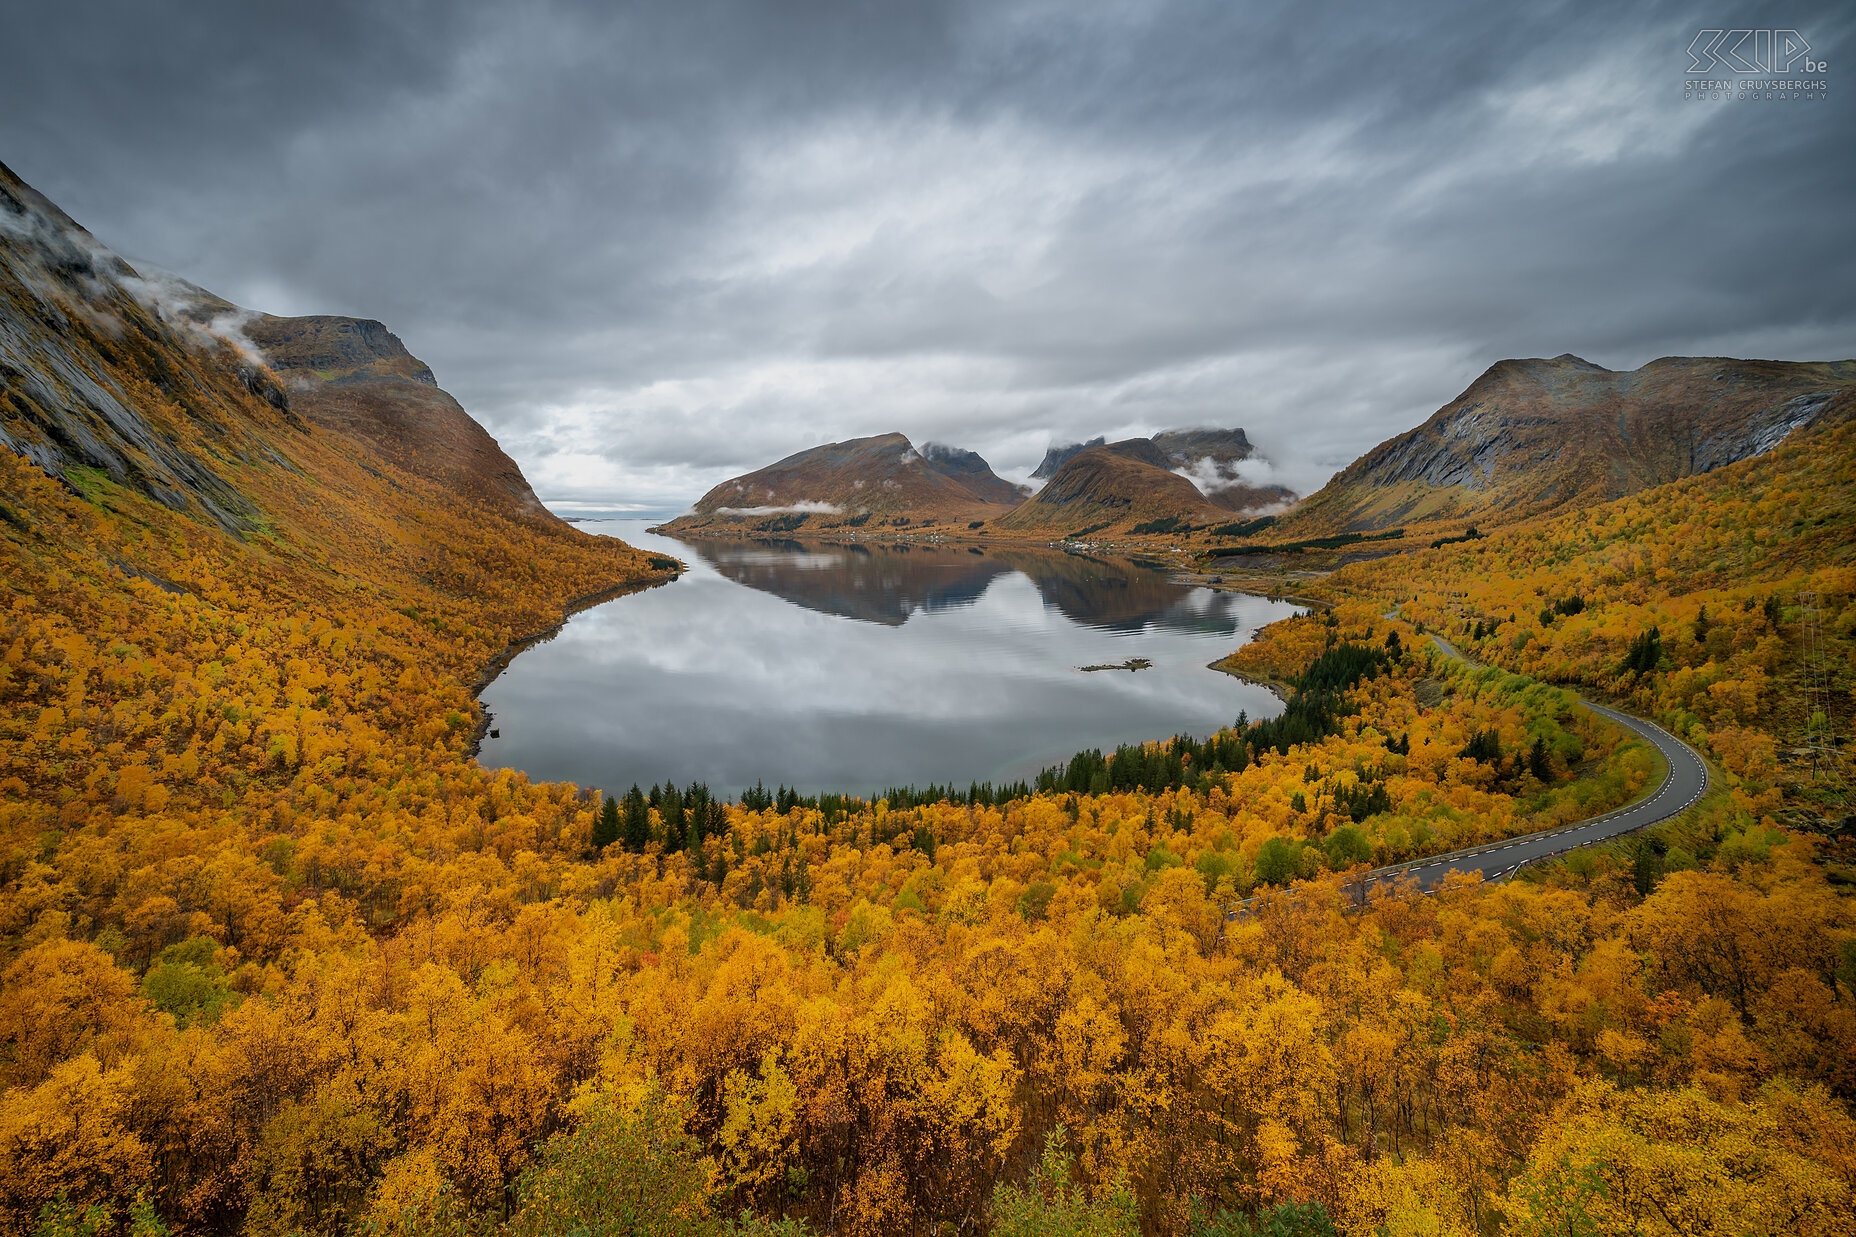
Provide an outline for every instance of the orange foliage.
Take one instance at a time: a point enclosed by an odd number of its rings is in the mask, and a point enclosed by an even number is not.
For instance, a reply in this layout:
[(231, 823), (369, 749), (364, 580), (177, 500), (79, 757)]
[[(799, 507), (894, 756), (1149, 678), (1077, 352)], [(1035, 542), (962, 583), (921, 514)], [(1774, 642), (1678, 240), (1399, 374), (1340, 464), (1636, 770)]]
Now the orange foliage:
[[(1241, 1210), (1312, 1199), (1354, 1231), (1534, 1232), (1567, 1219), (1548, 1204), (1592, 1138), (1630, 1147), (1648, 1169), (1606, 1187), (1605, 1206), (1631, 1206), (1658, 1165), (1728, 1156), (1770, 1134), (1771, 1155), (1746, 1165), (1759, 1200), (1721, 1200), (1702, 1182), (1664, 1201), (1755, 1225), (1787, 1204), (1826, 1233), (1856, 1204), (1845, 1133), (1856, 1088), (1856, 913), (1817, 868), (1814, 842), (1766, 829), (1785, 718), (1773, 711), (1792, 614), (1767, 619), (1761, 596), (1806, 581), (1843, 600), (1851, 582), (1753, 498), (1715, 522), (1701, 480), (1669, 488), (1653, 538), (1647, 498), (1337, 576), (1334, 586), (1377, 598), (1274, 627), (1240, 662), (1286, 679), (1335, 639), (1403, 647), (1392, 669), (1355, 687), (1337, 733), (1165, 791), (1036, 796), (1007, 803), (726, 811), (723, 830), (695, 850), (593, 851), (590, 799), (470, 761), (474, 679), (512, 639), (553, 623), (572, 599), (653, 574), (631, 549), (440, 492), (330, 435), (293, 444), (302, 472), (256, 469), (248, 482), (270, 529), (240, 541), (92, 477), (84, 500), (4, 456), (8, 601), (0, 616), (0, 1081), (0, 1230), (30, 1233), (47, 1205), (101, 1205), (124, 1217), (139, 1194), (181, 1232), (351, 1231), (440, 1217), (532, 1228), (537, 1152), (558, 1132), (657, 1129), (624, 1106), (649, 1093), (682, 1122), (713, 1192), (677, 1214), (751, 1207), (857, 1233), (985, 1226), (994, 1185), (1022, 1179), (1057, 1126), (1067, 1129), (1081, 1180), (1106, 1198), (1125, 1180), (1148, 1232), (1186, 1231), (1193, 1200)], [(1732, 830), (1678, 833), (1642, 887), (1616, 856), (1498, 887), (1450, 881), (1431, 899), (1398, 890), (1353, 913), (1333, 872), (1544, 827), (1622, 802), (1650, 775), (1644, 752), (1537, 678), (1569, 678), (1695, 721), (1731, 774)], [(1496, 630), (1468, 643), (1500, 669), (1456, 667), (1426, 653), (1415, 623), (1455, 632), (1472, 613)], [(1669, 633), (1670, 668), (1634, 678), (1614, 670), (1635, 628), (1651, 617)], [(1672, 591), (1708, 555), (1759, 542), (1774, 561)], [(1577, 589), (1592, 607), (1539, 628), (1538, 601)], [(1232, 921), (1223, 904), (1265, 885), (1300, 882)], [(1783, 512), (1809, 521), (1828, 499), (1788, 490)], [(1465, 754), (1477, 735), (1493, 736), (1500, 760)], [(1760, 468), (1803, 468), (1788, 447)]]

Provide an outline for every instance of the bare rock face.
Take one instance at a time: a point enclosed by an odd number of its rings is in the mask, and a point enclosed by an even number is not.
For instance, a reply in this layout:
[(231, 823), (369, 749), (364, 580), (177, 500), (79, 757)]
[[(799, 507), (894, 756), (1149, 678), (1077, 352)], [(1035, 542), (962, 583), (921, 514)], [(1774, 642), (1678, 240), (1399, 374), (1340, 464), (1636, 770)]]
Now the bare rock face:
[(1856, 362), (1801, 363), (1717, 358), (1662, 358), (1628, 373), (1611, 371), (1568, 354), (1556, 358), (1500, 361), (1422, 425), (1375, 448), (1337, 475), (1293, 515), (1294, 532), (1365, 532), (1437, 518), (1496, 520), (1546, 514), (1575, 505), (1602, 502), (1759, 455), (1822, 415), (1839, 393), (1856, 385)]
[(997, 476), (986, 461), (976, 452), (929, 441), (919, 449), (923, 459), (931, 467), (959, 481), (975, 494), (985, 500), (1010, 505), (1022, 501), (1028, 491)]
[[(225, 459), (247, 460), (264, 448), (253, 428), (301, 429), (275, 380), (181, 311), (172, 289), (137, 272), (9, 170), (0, 164), (0, 444), (80, 492), (93, 474), (152, 498), (170, 509), (206, 518), (232, 533), (254, 527), (255, 509), (224, 477)], [(250, 427), (234, 386), (259, 395), (277, 415), (277, 427)]]
[(1252, 459), (1257, 454), (1243, 429), (1200, 428), (1183, 430), (1170, 430), (1154, 435), (1152, 442), (1176, 467), (1188, 466), (1201, 459), (1209, 459), (1221, 464)]
[[(1165, 456), (1171, 467), (1186, 474), (1213, 504), (1234, 512), (1254, 512), (1277, 509), (1295, 499), (1295, 494), (1286, 487), (1268, 480), (1269, 468), (1241, 428), (1227, 429), (1204, 428), (1168, 431), (1155, 435), (1152, 441)], [(1247, 470), (1247, 463), (1261, 466)]]
[(0, 444), (81, 492), (94, 475), (242, 535), (259, 525), (255, 508), (233, 481), (238, 468), (256, 465), (294, 469), (291, 443), (322, 428), (343, 433), (374, 456), (508, 513), (555, 522), (541, 507), (517, 466), (380, 322), (336, 317), (280, 318), (254, 314), (172, 275), (137, 271), (0, 164)]
[(1029, 475), (1035, 479), (1048, 479), (1054, 476), (1064, 463), (1086, 449), (1105, 445), (1106, 439), (1102, 436), (1098, 436), (1085, 442), (1073, 443), (1065, 445), (1051, 445), (1039, 466)]
[(431, 370), (411, 356), (399, 338), (378, 321), (334, 316), (309, 316), (283, 319), (266, 315), (247, 326), (245, 333), (263, 348), (267, 359), (275, 370), (319, 383), (353, 384), (380, 377), (405, 377), (426, 385), (437, 386)]

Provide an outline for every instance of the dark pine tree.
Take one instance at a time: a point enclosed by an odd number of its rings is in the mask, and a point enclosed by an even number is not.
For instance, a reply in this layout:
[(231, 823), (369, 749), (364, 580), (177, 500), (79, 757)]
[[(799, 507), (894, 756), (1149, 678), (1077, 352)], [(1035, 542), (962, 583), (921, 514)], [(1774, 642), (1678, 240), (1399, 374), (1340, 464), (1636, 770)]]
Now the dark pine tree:
[(664, 847), (666, 852), (673, 852), (680, 846), (686, 830), (686, 817), (683, 797), (673, 783), (667, 783), (663, 793), (660, 808), (663, 826)]
[(1459, 751), (1458, 755), (1479, 761), (1494, 764), (1500, 761), (1502, 754), (1498, 733), (1493, 729), (1483, 729), (1475, 732), (1465, 746)]
[(1632, 642), (1620, 669), (1641, 674), (1655, 671), (1661, 659), (1661, 639), (1659, 627), (1654, 626), (1639, 634)]
[(1632, 875), (1633, 885), (1639, 895), (1646, 897), (1655, 889), (1658, 878), (1658, 857), (1652, 846), (1646, 842), (1640, 841), (1633, 852)]
[(595, 820), (592, 836), (592, 843), (595, 851), (601, 851), (620, 838), (620, 817), (617, 803), (611, 795), (606, 795), (602, 809)]
[(1528, 757), (1528, 770), (1537, 779), (1544, 783), (1552, 781), (1552, 767), (1543, 737), (1536, 736), (1529, 750)]
[(649, 807), (645, 796), (635, 783), (626, 796), (623, 807), (623, 843), (626, 850), (633, 853), (643, 853), (650, 838)]

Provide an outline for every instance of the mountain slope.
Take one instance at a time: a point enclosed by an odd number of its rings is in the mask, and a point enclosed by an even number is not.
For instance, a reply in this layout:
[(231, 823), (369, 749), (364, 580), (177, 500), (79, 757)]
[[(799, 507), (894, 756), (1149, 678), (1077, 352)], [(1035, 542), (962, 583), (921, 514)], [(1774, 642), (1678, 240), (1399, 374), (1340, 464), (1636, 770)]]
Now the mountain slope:
[[(1054, 479), (1065, 464), (1087, 450), (1105, 447), (1115, 453), (1162, 469), (1183, 473), (1209, 503), (1233, 512), (1257, 511), (1292, 501), (1295, 495), (1284, 487), (1252, 478), (1268, 472), (1268, 461), (1263, 461), (1243, 429), (1198, 428), (1162, 431), (1149, 439), (1129, 439), (1108, 445), (1101, 436), (1084, 443), (1050, 446), (1032, 478)], [(1248, 469), (1239, 466), (1252, 460), (1254, 464)]]
[(451, 395), (439, 388), (430, 368), (409, 353), (399, 338), (377, 321), (329, 316), (285, 318), (263, 315), (243, 328), (290, 392), (291, 406), (314, 424), (359, 438), (401, 467), (518, 514), (551, 521), (516, 464)]
[(1546, 514), (1607, 501), (1760, 454), (1819, 417), (1837, 393), (1856, 384), (1856, 362), (1802, 363), (1704, 358), (1662, 358), (1631, 372), (1613, 372), (1567, 354), (1551, 360), (1507, 360), (1497, 364), (1419, 427), (1379, 445), (1343, 471), (1281, 523), (1284, 537), (1367, 531), (1445, 521), (1493, 523)]
[[(1170, 467), (1184, 472), (1213, 504), (1235, 512), (1252, 512), (1281, 505), (1294, 499), (1294, 493), (1285, 487), (1260, 479), (1259, 472), (1266, 477), (1268, 467), (1242, 429), (1201, 428), (1165, 431), (1152, 437), (1153, 444), (1166, 458)], [(1241, 467), (1247, 461), (1261, 466), (1260, 471)]]
[(937, 524), (985, 520), (1002, 514), (1022, 498), (1022, 491), (997, 476), (977, 453), (930, 443), (919, 450), (900, 432), (811, 447), (759, 470), (721, 483), (696, 503), (693, 512), (665, 526), (671, 533), (788, 531), (802, 524), (811, 530), (870, 524)]
[(1692, 742), (1708, 744), (1726, 769), (1774, 787), (1757, 812), (1775, 811), (1785, 782), (1797, 807), (1814, 801), (1835, 819), (1847, 812), (1834, 778), (1811, 775), (1813, 729), (1829, 737), (1816, 761), (1847, 769), (1856, 666), (1856, 389), (1848, 387), (1829, 400), (1812, 422), (1769, 451), (1607, 503), (1584, 507), (1477, 539), (1339, 568), (1324, 586), (1387, 606), (1397, 601), (1401, 620), (1443, 635), (1479, 660), (1540, 678), (1577, 683), (1648, 714)]
[(1167, 457), (1148, 439), (1133, 439), (1083, 450), (1065, 461), (1041, 491), (995, 523), (997, 528), (1008, 531), (1070, 534), (1084, 529), (1126, 531), (1136, 525), (1159, 520), (1177, 519), (1190, 523), (1218, 522), (1228, 518), (1229, 512), (1211, 503), (1190, 481), (1169, 469)]
[(290, 452), (315, 427), (333, 432), (338, 440), (479, 503), (551, 525), (560, 523), (540, 506), (519, 468), (385, 327), (376, 322), (330, 317), (282, 318), (251, 313), (179, 278), (140, 273), (0, 164), (0, 380), (0, 445), (28, 456), (51, 476), (91, 468), (180, 512), (199, 511), (227, 530), (247, 530), (260, 518), (226, 471), (260, 462), (291, 468)]
[(0, 164), (0, 444), (76, 490), (93, 474), (138, 491), (173, 511), (207, 518), (226, 531), (249, 531), (258, 517), (250, 501), (226, 480), (226, 463), (270, 455), (264, 436), (288, 449), (304, 427), (271, 374), (226, 346), (221, 364), (207, 364), (181, 341), (200, 327), (163, 321), (163, 291), (107, 250), (66, 215)]
[(1047, 448), (1046, 455), (1039, 465), (1030, 475), (1034, 479), (1047, 480), (1055, 475), (1062, 465), (1079, 453), (1092, 447), (1099, 447), (1106, 444), (1106, 438), (1100, 435), (1087, 441), (1062, 445), (1054, 444)]
[(989, 502), (1006, 505), (1015, 505), (1025, 497), (1024, 489), (995, 475), (986, 461), (977, 452), (931, 442), (923, 445), (921, 454), (930, 467), (942, 474), (958, 481), (978, 497)]
[[(92, 1204), (82, 1228), (126, 1232), (108, 1215), (130, 1195), (159, 1210), (166, 1232), (237, 1233), (253, 1200), (251, 1168), (272, 1116), (297, 1101), (279, 1093), (240, 1113), (202, 1072), (167, 1093), (186, 1101), (110, 1100), (58, 1080), (82, 1075), (121, 1088), (134, 1067), (168, 1082), (182, 1078), (173, 1003), (142, 983), (185, 941), (217, 1003), (185, 1032), (204, 1048), (222, 1003), (267, 1020), (283, 1009), (260, 989), (321, 949), (382, 939), (423, 898), (457, 882), (417, 883), (430, 864), (463, 855), (487, 869), (527, 856), (580, 855), (594, 808), (572, 789), (489, 772), (472, 761), (476, 682), (513, 641), (551, 627), (578, 601), (668, 577), (668, 568), (612, 538), (596, 537), (387, 457), (369, 432), (347, 432), (303, 416), (241, 328), (248, 316), (183, 282), (135, 270), (6, 169), (0, 168), (0, 548), (0, 1232), (30, 1232)], [(358, 896), (352, 879), (365, 865), (412, 897)], [(96, 1117), (113, 1123), (95, 1137), (71, 1133)], [(310, 1020), (299, 1012), (275, 1024), (299, 1035)]]
[[(306, 598), (371, 579), (378, 598), (466, 599), (484, 639), (505, 623), (525, 628), (577, 592), (649, 574), (642, 556), (612, 539), (586, 535), (540, 510), (518, 468), (382, 326), (343, 319), (281, 319), (256, 316), (179, 278), (137, 271), (6, 168), (0, 165), (0, 445), (58, 483), (98, 518), (96, 553), (72, 569), (183, 581), (190, 571), (167, 561), (167, 544), (193, 546), (261, 579), (291, 580)], [(24, 498), (11, 498), (9, 519), (29, 553), (66, 518), (33, 511)], [(122, 520), (132, 527), (180, 530), (157, 538), (108, 529)], [(543, 563), (563, 574), (547, 584), (533, 578)], [(486, 607), (507, 607), (493, 622)]]

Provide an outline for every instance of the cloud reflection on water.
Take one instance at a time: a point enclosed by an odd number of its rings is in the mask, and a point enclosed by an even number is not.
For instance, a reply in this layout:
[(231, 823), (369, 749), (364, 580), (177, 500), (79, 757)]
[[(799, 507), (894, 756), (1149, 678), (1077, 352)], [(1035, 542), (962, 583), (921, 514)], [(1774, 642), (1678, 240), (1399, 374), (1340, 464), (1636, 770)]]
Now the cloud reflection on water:
[[(1295, 612), (1292, 604), (1180, 585), (1141, 564), (1051, 551), (740, 542), (685, 544), (644, 533), (644, 521), (616, 521), (588, 527), (685, 560), (692, 568), (676, 583), (609, 602), (574, 617), (555, 639), (522, 653), (483, 696), (502, 735), (483, 745), (483, 763), (610, 789), (674, 779), (733, 793), (758, 781), (864, 794), (894, 784), (1015, 780), (1084, 748), (1214, 729), (1245, 709), (1255, 718), (1280, 709), (1269, 692), (1204, 669), (1263, 624)], [(1081, 666), (1119, 663), (1131, 657), (1149, 658), (1149, 671), (1082, 673)]]

